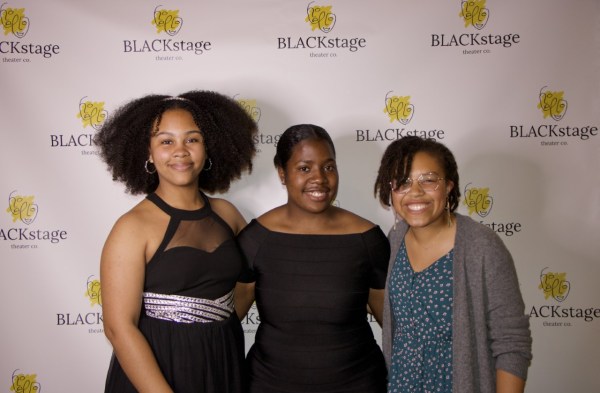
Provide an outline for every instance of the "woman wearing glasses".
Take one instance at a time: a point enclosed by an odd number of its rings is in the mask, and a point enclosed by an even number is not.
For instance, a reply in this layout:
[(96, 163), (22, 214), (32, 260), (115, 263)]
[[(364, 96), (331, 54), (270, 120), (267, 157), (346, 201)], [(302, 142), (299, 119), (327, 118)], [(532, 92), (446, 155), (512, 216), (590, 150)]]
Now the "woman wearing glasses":
[(444, 145), (433, 140), (416, 137), (405, 137), (389, 145), (382, 157), (374, 192), (384, 206), (392, 206), (396, 220), (389, 234), (391, 253), (384, 303), (383, 330), (383, 348), (388, 368), (388, 392), (523, 392), (531, 355), (531, 339), (528, 317), (524, 315), (524, 306), (512, 258), (502, 241), (491, 229), (455, 212), (460, 200), (459, 176), (454, 156)]

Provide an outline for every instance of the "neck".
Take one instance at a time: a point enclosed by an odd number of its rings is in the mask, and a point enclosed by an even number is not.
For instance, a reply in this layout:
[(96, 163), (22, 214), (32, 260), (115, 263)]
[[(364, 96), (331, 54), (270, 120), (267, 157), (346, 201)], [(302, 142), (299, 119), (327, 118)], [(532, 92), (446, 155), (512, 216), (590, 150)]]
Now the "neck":
[(168, 188), (159, 186), (155, 192), (158, 196), (171, 206), (183, 210), (195, 210), (204, 206), (204, 202), (199, 192), (197, 187), (186, 187)]
[(286, 205), (283, 211), (285, 216), (285, 222), (287, 222), (290, 228), (305, 233), (314, 233), (321, 232), (330, 226), (333, 219), (333, 208), (329, 207), (323, 211), (314, 213), (296, 209), (290, 208), (290, 206)]
[(414, 240), (417, 244), (426, 248), (430, 247), (440, 240), (439, 238), (444, 234), (453, 231), (455, 224), (455, 220), (452, 215), (448, 216), (445, 212), (438, 220), (425, 227), (410, 227), (409, 231)]

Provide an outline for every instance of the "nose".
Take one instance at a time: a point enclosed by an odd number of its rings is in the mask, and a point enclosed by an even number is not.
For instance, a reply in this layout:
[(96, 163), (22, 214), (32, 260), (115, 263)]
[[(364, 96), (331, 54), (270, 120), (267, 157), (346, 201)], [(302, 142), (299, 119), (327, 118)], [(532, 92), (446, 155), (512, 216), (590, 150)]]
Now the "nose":
[(327, 177), (325, 174), (325, 170), (321, 168), (320, 169), (313, 171), (312, 174), (311, 181), (315, 183), (322, 184), (327, 182)]
[(185, 157), (190, 155), (189, 151), (186, 149), (185, 144), (181, 143), (177, 143), (174, 150), (173, 155), (176, 157)]
[(423, 188), (421, 186), (419, 181), (417, 180), (412, 180), (408, 193), (412, 193), (415, 192), (418, 194), (423, 194), (424, 192)]

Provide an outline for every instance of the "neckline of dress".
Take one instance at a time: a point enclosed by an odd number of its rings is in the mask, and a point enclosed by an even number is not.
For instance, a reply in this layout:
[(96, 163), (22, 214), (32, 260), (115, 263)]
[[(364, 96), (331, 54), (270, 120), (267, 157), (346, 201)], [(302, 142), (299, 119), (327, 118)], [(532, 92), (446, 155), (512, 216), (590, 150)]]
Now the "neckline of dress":
[(170, 216), (178, 218), (183, 218), (187, 219), (194, 218), (201, 218), (207, 215), (211, 210), (210, 204), (208, 198), (200, 191), (200, 195), (204, 202), (204, 206), (198, 209), (194, 210), (189, 210), (181, 209), (174, 207), (170, 205), (161, 198), (155, 193), (148, 194), (146, 198), (154, 203), (162, 210)]
[(260, 223), (257, 219), (251, 220), (256, 223), (260, 227), (270, 233), (279, 235), (290, 236), (303, 236), (310, 237), (308, 236), (319, 237), (325, 237), (346, 236), (350, 236), (363, 235), (377, 229), (379, 225), (376, 225), (363, 232), (348, 233), (340, 234), (331, 234), (299, 233), (285, 232), (273, 230)]
[(454, 246), (448, 252), (441, 256), (424, 269), (419, 271), (415, 271), (410, 261), (406, 247), (404, 239), (402, 242), (402, 246), (406, 259), (407, 264), (413, 276), (419, 276), (433, 268), (433, 266), (440, 264), (442, 260), (449, 257), (451, 255), (452, 259), (454, 256)]

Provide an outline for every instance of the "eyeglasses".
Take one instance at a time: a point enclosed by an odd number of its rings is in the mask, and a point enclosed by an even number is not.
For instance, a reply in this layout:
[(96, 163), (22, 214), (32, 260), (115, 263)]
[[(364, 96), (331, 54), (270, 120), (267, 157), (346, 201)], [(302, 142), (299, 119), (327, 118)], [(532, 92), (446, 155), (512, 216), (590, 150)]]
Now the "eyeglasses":
[[(445, 179), (440, 177), (435, 172), (428, 173), (422, 174), (416, 179), (421, 189), (426, 192), (431, 192), (436, 191), (439, 187), (441, 180)], [(390, 184), (393, 192), (397, 194), (404, 194), (408, 192), (412, 187), (413, 179), (407, 178), (399, 182), (397, 180), (393, 180)]]

